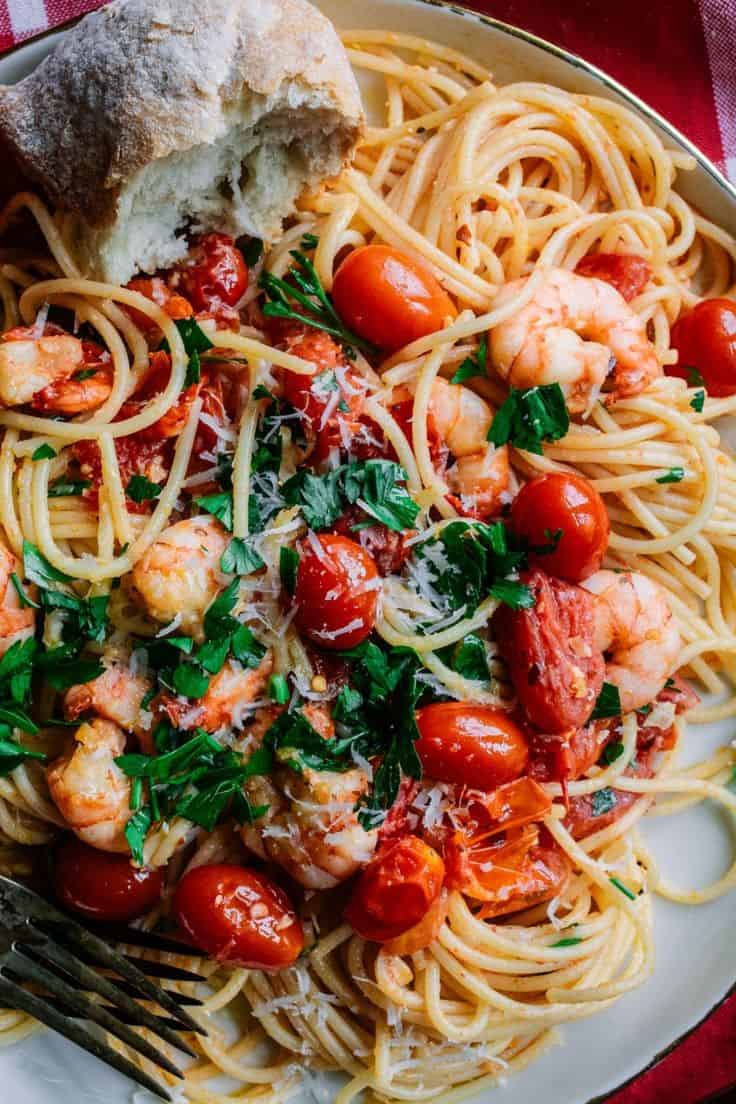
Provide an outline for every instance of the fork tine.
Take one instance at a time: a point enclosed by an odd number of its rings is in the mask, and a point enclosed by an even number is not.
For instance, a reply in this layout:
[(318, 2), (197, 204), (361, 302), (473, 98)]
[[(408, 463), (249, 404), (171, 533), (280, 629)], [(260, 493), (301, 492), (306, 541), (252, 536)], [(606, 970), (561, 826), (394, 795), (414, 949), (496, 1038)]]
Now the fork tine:
[(82, 962), (64, 948), (46, 941), (43, 945), (33, 944), (34, 954), (64, 971), (83, 990), (89, 990), (106, 999), (117, 1012), (123, 1011), (131, 1018), (125, 1022), (148, 1028), (162, 1039), (193, 1057), (197, 1056), (176, 1032), (177, 1022), (173, 1031), (151, 1012), (140, 1005), (128, 995), (120, 991), (113, 982)]
[(206, 1034), (205, 1030), (162, 988), (152, 983), (140, 969), (122, 955), (111, 948), (104, 940), (86, 930), (28, 888), (4, 876), (0, 876), (0, 907), (8, 927), (25, 924), (31, 918), (34, 926), (53, 938), (62, 945), (69, 944), (84, 955), (91, 955), (94, 963), (108, 968), (136, 987), (139, 993), (160, 1006), (191, 1031), (200, 1034)]
[(162, 987), (153, 984), (139, 966), (113, 949), (101, 939), (62, 915), (57, 913), (58, 918), (50, 921), (34, 919), (34, 923), (46, 933), (51, 934), (62, 942), (67, 942), (91, 957), (93, 961), (108, 968), (118, 974), (136, 988), (138, 992), (164, 1009), (191, 1031), (200, 1034), (207, 1033)]
[(186, 944), (161, 934), (141, 929), (133, 929), (126, 927), (89, 925), (89, 929), (95, 934), (113, 943), (126, 945), (170, 953), (184, 957), (201, 957), (201, 952)]
[(87, 1028), (71, 1019), (48, 1003), (45, 999), (30, 992), (7, 977), (0, 975), (0, 998), (4, 1004), (25, 1012), (82, 1048), (154, 1094), (168, 1101), (172, 1098), (166, 1089), (127, 1058), (115, 1050), (107, 1043), (91, 1034)]
[(42, 962), (38, 961), (36, 949), (24, 944), (16, 944), (8, 964), (3, 967), (5, 976), (16, 982), (33, 981), (63, 1001), (77, 1016), (90, 1020), (115, 1036), (143, 1056), (173, 1075), (182, 1078), (181, 1071), (170, 1059), (130, 1027), (115, 1018), (100, 1005), (93, 1002), (85, 995), (72, 987), (61, 977), (47, 968)]
[[(122, 1022), (134, 1026), (142, 1026), (136, 1018), (120, 1009), (105, 1005), (101, 1005), (104, 1009), (117, 1017)], [(44, 995), (43, 998), (47, 1003), (65, 1015), (78, 1019), (72, 1009), (56, 998)], [(166, 1017), (157, 1017), (159, 1023), (170, 1027), (174, 1030), (181, 1030), (180, 1026), (177, 1021)]]
[[(180, 1006), (187, 1007), (201, 1007), (203, 1003), (199, 998), (170, 990), (165, 990)], [(136, 987), (123, 980), (114, 980), (117, 988), (129, 996), (138, 997), (138, 991)]]
[(137, 966), (147, 976), (166, 980), (200, 982), (205, 980), (201, 975), (171, 964), (144, 959), (131, 955), (124, 955), (126, 959)]

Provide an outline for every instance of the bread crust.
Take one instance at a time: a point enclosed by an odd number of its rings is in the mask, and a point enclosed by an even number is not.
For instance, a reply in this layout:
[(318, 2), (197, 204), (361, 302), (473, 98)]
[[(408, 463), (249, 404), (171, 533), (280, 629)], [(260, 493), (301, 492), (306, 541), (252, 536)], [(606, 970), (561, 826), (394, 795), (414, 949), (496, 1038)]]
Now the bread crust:
[(0, 134), (25, 170), (55, 204), (78, 213), (90, 227), (101, 227), (115, 222), (120, 194), (127, 181), (144, 166), (172, 153), (215, 141), (227, 128), (226, 109), (247, 93), (269, 96), (290, 80), (314, 96), (316, 106), (343, 117), (335, 136), (347, 158), (362, 128), (362, 110), (357, 85), (342, 45), (329, 20), (305, 0), (118, 0), (81, 21), (33, 73), (14, 86), (0, 86)]

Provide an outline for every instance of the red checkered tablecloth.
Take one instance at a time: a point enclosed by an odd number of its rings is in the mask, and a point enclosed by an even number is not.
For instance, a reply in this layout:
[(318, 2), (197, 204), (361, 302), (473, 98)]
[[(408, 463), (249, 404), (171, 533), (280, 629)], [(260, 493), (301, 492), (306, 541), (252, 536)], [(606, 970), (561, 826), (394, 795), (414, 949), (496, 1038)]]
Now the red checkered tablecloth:
[[(620, 80), (681, 129), (736, 183), (736, 0), (567, 0), (562, 4), (533, 0), (465, 0), (466, 5), (527, 29), (574, 51)], [(696, 1104), (736, 1081), (736, 997), (730, 999), (666, 1059), (609, 1100), (609, 1104)], [(102, 6), (103, 0), (0, 0), (0, 52), (76, 16)]]

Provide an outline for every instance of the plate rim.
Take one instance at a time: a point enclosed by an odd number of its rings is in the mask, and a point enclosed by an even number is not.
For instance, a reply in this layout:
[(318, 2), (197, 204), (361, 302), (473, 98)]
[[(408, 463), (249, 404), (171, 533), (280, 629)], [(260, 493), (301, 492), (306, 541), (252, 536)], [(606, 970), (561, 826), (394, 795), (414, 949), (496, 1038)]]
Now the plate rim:
[[(576, 69), (591, 74), (606, 87), (628, 102), (639, 114), (654, 123), (680, 146), (688, 152), (736, 207), (736, 186), (698, 146), (665, 117), (626, 86), (605, 71), (576, 53), (522, 28), (451, 0), (400, 0), (401, 3), (419, 4), (448, 11), (459, 17), (473, 20), (511, 37), (527, 43), (569, 64)], [(603, 1104), (655, 1068), (686, 1041), (732, 997), (736, 996), (736, 978), (720, 998), (693, 1024), (655, 1054), (644, 1066), (613, 1088), (588, 1099), (587, 1104)], [(0, 65), (5, 57), (17, 53), (41, 40), (65, 32), (92, 12), (87, 12), (74, 17), (14, 44), (0, 54)], [(722, 1094), (736, 1087), (736, 1081), (732, 1081), (716, 1090), (716, 1100)]]

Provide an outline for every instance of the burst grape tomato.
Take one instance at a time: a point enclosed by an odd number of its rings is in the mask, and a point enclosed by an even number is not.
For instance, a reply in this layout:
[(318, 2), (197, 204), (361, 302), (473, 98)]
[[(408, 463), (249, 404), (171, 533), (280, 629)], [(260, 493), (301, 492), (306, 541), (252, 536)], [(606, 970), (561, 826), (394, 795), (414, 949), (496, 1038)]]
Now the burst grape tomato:
[(376, 622), (381, 584), (376, 564), (370, 555), (353, 540), (336, 534), (321, 534), (303, 542), (297, 572), (294, 599), (297, 608), (295, 622), (302, 633), (321, 648), (343, 650), (357, 646), (370, 634)]
[(173, 901), (173, 914), (184, 935), (198, 948), (220, 961), (235, 962), (250, 969), (278, 970), (292, 965), (303, 949), (304, 939), (302, 926), (285, 892), (266, 876), (254, 870), (234, 865), (216, 864), (196, 867), (185, 874), (177, 887)]
[(441, 894), (445, 870), (443, 860), (435, 850), (416, 836), (405, 836), (391, 844), (364, 869), (357, 881), (345, 914), (347, 920), (358, 934), (369, 940), (382, 943), (395, 938), (420, 924)]
[(55, 853), (54, 881), (56, 897), (63, 907), (88, 919), (104, 923), (127, 923), (150, 912), (159, 901), (163, 885), (162, 870), (138, 869), (132, 865), (129, 855), (101, 851), (86, 844), (70, 835), (63, 839)]
[(338, 312), (346, 324), (357, 334), (388, 352), (394, 351), (421, 337), (441, 329), (447, 319), (453, 319), (457, 313), (453, 303), (431, 271), (418, 261), (388, 246), (373, 244), (356, 249), (347, 256), (334, 275), (333, 299)]
[(550, 473), (533, 479), (522, 487), (511, 507), (511, 530), (530, 547), (530, 564), (541, 568), (548, 574), (573, 582), (580, 582), (599, 569), (608, 545), (610, 524), (606, 508), (601, 497), (592, 485), (583, 477), (569, 473)]
[(526, 769), (529, 753), (526, 739), (520, 728), (502, 711), (487, 706), (460, 702), (446, 702), (428, 705), (418, 710), (416, 718), (420, 736), (415, 746), (425, 775), (438, 781), (468, 785), (481, 790), (491, 790), (522, 775)]
[(703, 300), (675, 323), (671, 335), (671, 344), (678, 352), (678, 364), (666, 368), (666, 374), (686, 379), (691, 386), (704, 385), (709, 395), (716, 397), (726, 397), (736, 393), (736, 301), (724, 298)]

